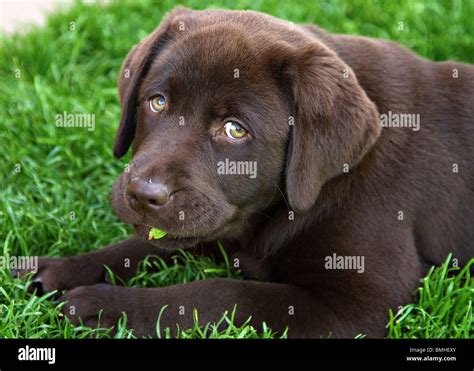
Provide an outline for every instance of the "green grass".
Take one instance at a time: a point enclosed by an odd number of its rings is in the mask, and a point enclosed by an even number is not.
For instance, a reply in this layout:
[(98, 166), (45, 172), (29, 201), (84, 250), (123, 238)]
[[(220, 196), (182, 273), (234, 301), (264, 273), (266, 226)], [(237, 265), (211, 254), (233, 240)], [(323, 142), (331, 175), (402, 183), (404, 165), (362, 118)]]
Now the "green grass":
[(422, 285), (417, 289), (418, 303), (406, 305), (395, 315), (390, 311), (390, 320), (388, 326), (389, 332), (387, 337), (396, 338), (474, 338), (474, 290), (473, 279), (470, 274), (469, 268), (473, 266), (474, 260), (462, 269), (450, 267), (450, 256), (443, 265), (435, 270), (433, 266), (427, 276), (422, 281)]
[[(0, 276), (0, 338), (94, 338), (112, 337), (110, 329), (93, 329), (83, 326), (74, 327), (68, 320), (61, 315), (59, 310), (63, 304), (54, 304), (52, 299), (53, 293), (40, 297), (27, 293), (26, 288), (30, 282), (11, 278), (7, 271), (1, 271)], [(141, 264), (135, 277), (124, 284), (134, 287), (156, 287), (179, 283), (184, 283), (198, 279), (224, 277), (241, 278), (240, 273), (230, 269), (227, 263), (216, 264), (212, 258), (208, 257), (198, 259), (189, 253), (185, 252), (178, 252), (170, 265), (161, 259), (146, 258)], [(178, 338), (282, 338), (286, 338), (286, 333), (277, 335), (265, 325), (260, 333), (246, 322), (238, 327), (234, 325), (234, 317), (237, 307), (232, 312), (224, 313), (221, 319), (215, 323), (200, 323), (199, 318), (199, 313), (194, 312), (195, 324), (193, 328), (179, 330)], [(133, 333), (126, 328), (126, 317), (124, 314), (118, 325), (118, 330), (114, 337), (119, 338), (134, 338)], [(157, 334), (165, 338), (171, 338), (170, 329), (166, 327), (164, 336), (158, 329)], [(116, 279), (110, 272), (109, 279), (112, 283), (116, 283)], [(155, 273), (150, 273), (150, 268), (158, 268)]]
[[(0, 38), (0, 138), (2, 158), (0, 165), (0, 239), (3, 255), (38, 255), (65, 256), (86, 252), (125, 238), (133, 230), (116, 219), (109, 204), (108, 195), (113, 181), (130, 157), (114, 162), (111, 150), (120, 112), (117, 98), (116, 79), (122, 60), (131, 47), (155, 28), (164, 14), (175, 5), (174, 1), (165, 0), (157, 2), (144, 1), (106, 5), (85, 5), (78, 3), (71, 9), (51, 15), (43, 28), (31, 27), (24, 34), (4, 35)], [(425, 1), (408, 0), (375, 2), (347, 0), (294, 2), (248, 0), (238, 1), (180, 1), (184, 5), (198, 9), (207, 7), (250, 8), (297, 22), (315, 23), (333, 32), (357, 34), (394, 40), (433, 60), (453, 59), (474, 64), (474, 1)], [(388, 324), (389, 337), (473, 337), (472, 307), (473, 295), (473, 280), (466, 269), (453, 277), (446, 276), (447, 264), (422, 281), (418, 301), (403, 308)], [(74, 327), (59, 316), (57, 307), (46, 297), (38, 298), (25, 292), (25, 283), (12, 278), (5, 272), (0, 272), (0, 338), (25, 337), (71, 338), (108, 336), (107, 331)], [(140, 286), (170, 284), (213, 276), (225, 277), (231, 274), (225, 265), (217, 266), (212, 260), (183, 255), (177, 258), (178, 264), (162, 266), (158, 273), (151, 274), (141, 271), (129, 284)], [(232, 312), (222, 319), (230, 323), (226, 331), (217, 331), (216, 326), (197, 323), (194, 329), (183, 329), (180, 337), (274, 337), (269, 328), (259, 334), (249, 326), (232, 326)], [(79, 128), (63, 129), (55, 127), (55, 115), (64, 112), (95, 114), (95, 132)], [(116, 337), (132, 337), (124, 317)], [(403, 22), (403, 31), (398, 30), (399, 22)]]

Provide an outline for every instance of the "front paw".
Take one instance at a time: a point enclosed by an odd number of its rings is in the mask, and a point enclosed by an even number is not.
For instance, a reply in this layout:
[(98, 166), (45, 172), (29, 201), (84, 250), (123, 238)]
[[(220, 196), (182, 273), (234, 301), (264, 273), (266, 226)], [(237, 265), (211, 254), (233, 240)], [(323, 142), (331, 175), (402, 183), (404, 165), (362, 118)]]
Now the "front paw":
[(105, 278), (105, 269), (87, 257), (83, 255), (63, 258), (54, 258), (40, 257), (38, 260), (37, 270), (26, 269), (11, 271), (12, 275), (24, 278), (28, 273), (33, 273), (32, 282), (28, 289), (32, 292), (35, 291), (39, 295), (56, 290), (61, 291), (84, 285), (90, 285), (95, 283), (104, 282)]
[(127, 328), (134, 330), (134, 335), (139, 337), (148, 336), (156, 336), (156, 321), (159, 309), (155, 312), (150, 306), (150, 302), (140, 289), (104, 284), (94, 284), (96, 285), (78, 287), (70, 291), (61, 297), (59, 301), (67, 303), (62, 307), (62, 313), (69, 318), (72, 323), (76, 326), (80, 324), (93, 328), (101, 327), (106, 328), (114, 327), (112, 334), (116, 333), (118, 321), (124, 312), (127, 316)]

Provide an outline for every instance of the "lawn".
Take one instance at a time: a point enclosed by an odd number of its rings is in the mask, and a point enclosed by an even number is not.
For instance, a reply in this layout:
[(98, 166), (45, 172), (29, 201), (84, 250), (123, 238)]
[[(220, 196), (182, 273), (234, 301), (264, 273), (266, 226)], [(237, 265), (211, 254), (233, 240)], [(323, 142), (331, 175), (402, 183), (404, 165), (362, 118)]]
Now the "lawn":
[[(133, 230), (116, 219), (111, 208), (108, 195), (113, 181), (129, 160), (129, 155), (120, 161), (112, 159), (112, 147), (120, 111), (117, 97), (116, 78), (122, 61), (131, 47), (155, 28), (165, 13), (176, 5), (175, 1), (164, 0), (88, 5), (78, 3), (68, 10), (52, 14), (43, 28), (31, 27), (24, 34), (1, 35), (0, 60), (0, 141), (2, 157), (0, 164), (0, 254), (65, 256), (86, 252), (123, 239)], [(243, 0), (236, 3), (229, 1), (181, 1), (180, 4), (193, 8), (222, 7), (234, 9), (254, 9), (297, 22), (316, 23), (332, 32), (357, 34), (397, 41), (429, 59), (438, 60), (452, 59), (474, 64), (474, 1), (428, 1), (408, 0), (371, 2), (354, 0), (308, 1), (295, 2)], [(474, 337), (473, 305), (474, 281), (467, 269), (449, 268), (451, 260), (447, 257), (446, 264), (431, 271), (428, 277), (422, 280), (412, 302), (392, 315), (387, 327), (388, 338), (431, 338)], [(35, 297), (25, 291), (25, 283), (10, 277), (7, 271), (0, 271), (0, 338), (61, 338), (108, 337), (108, 330), (94, 330), (81, 327), (76, 328), (59, 316), (58, 307), (47, 297)], [(161, 262), (159, 273), (147, 274), (143, 268), (129, 284), (136, 286), (165, 285), (210, 277), (234, 275), (225, 264), (217, 265), (210, 259), (197, 259), (187, 254), (178, 254), (175, 264), (169, 266)], [(180, 336), (186, 338), (221, 337), (286, 337), (266, 329), (259, 333), (249, 326), (234, 327), (231, 312), (221, 319), (230, 323), (226, 331), (219, 331), (211, 324), (200, 324), (196, 313), (196, 327), (183, 330)], [(93, 113), (95, 117), (95, 130), (55, 127), (55, 116), (64, 112)], [(133, 337), (123, 319), (116, 337)]]

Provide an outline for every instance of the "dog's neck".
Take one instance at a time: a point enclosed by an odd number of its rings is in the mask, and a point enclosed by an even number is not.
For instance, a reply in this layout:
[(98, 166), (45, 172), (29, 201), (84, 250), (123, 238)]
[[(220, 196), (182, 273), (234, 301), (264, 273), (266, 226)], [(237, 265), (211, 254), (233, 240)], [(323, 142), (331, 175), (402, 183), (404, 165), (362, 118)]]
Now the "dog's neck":
[[(314, 229), (315, 225), (326, 219), (335, 215), (346, 204), (345, 200), (349, 197), (350, 193), (354, 188), (353, 183), (357, 177), (355, 173), (351, 174), (344, 174), (328, 181), (323, 187), (314, 206), (308, 212), (302, 213), (297, 213), (289, 208), (287, 200), (282, 195), (276, 204), (256, 215), (248, 223), (251, 229), (245, 233), (239, 241), (242, 250), (245, 250), (261, 259), (277, 254), (279, 250), (289, 243), (296, 236), (300, 236), (307, 233), (311, 234)], [(263, 214), (272, 217), (262, 217)]]

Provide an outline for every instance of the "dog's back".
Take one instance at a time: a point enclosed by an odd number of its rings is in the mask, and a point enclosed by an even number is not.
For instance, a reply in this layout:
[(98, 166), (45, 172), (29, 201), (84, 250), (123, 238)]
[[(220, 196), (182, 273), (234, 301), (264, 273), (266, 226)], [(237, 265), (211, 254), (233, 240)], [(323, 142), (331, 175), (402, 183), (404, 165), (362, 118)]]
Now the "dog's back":
[[(379, 173), (391, 180), (379, 184), (381, 192), (386, 192), (386, 199), (402, 221), (411, 223), (418, 252), (427, 262), (441, 264), (450, 252), (462, 265), (474, 256), (474, 229), (472, 224), (474, 220), (474, 168), (471, 163), (474, 156), (474, 67), (456, 62), (432, 62), (421, 58), (412, 52), (392, 42), (361, 37), (332, 35), (314, 26), (303, 26), (310, 32), (336, 52), (354, 71), (360, 84), (377, 107), (381, 116), (381, 122), (386, 119), (387, 125), (374, 149), (378, 164), (384, 166)], [(410, 118), (413, 125), (409, 127), (390, 127), (390, 118)]]

